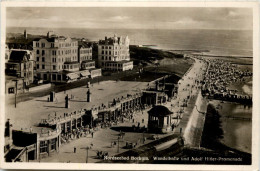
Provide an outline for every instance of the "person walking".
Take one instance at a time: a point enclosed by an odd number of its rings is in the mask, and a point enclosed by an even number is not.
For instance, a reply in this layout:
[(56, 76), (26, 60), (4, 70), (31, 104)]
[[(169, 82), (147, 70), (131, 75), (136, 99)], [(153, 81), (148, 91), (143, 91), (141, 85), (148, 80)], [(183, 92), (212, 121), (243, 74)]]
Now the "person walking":
[(91, 132), (92, 137), (93, 139), (94, 133), (94, 132)]

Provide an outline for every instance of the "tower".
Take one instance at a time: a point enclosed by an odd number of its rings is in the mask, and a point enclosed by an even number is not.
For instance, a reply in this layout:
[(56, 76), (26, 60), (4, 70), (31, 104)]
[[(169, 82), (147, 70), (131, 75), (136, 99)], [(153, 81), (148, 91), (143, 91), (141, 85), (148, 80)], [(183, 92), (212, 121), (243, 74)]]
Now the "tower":
[(24, 33), (24, 38), (27, 39), (27, 33), (25, 28)]

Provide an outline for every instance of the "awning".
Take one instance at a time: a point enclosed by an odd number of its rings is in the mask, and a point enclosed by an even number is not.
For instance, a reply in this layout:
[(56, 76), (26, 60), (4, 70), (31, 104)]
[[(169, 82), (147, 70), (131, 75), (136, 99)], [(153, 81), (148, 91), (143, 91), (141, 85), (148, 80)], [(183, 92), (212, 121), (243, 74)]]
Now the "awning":
[(77, 79), (79, 77), (78, 74), (74, 73), (69, 73), (71, 74), (67, 74), (67, 77), (69, 77), (69, 79), (74, 80), (72, 79)]
[(82, 77), (85, 77), (90, 75), (90, 73), (87, 69), (87, 71), (84, 71), (80, 73), (81, 78)]

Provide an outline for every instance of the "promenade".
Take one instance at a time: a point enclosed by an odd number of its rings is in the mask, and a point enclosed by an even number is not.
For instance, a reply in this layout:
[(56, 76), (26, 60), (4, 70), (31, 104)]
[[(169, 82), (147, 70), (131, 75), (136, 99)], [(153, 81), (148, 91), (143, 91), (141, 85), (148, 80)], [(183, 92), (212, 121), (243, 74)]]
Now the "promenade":
[[(118, 141), (119, 131), (122, 129), (126, 130), (139, 122), (141, 127), (145, 125), (146, 127), (148, 120), (148, 113), (146, 112), (150, 109), (147, 109), (142, 112), (138, 112), (133, 115), (134, 122), (126, 120), (126, 121), (110, 128), (101, 129), (95, 132), (93, 137), (93, 139), (91, 135), (87, 135), (87, 137), (83, 137), (79, 139), (73, 140), (69, 143), (63, 145), (58, 153), (51, 154), (50, 157), (41, 159), (41, 162), (60, 162), (83, 163), (88, 162), (93, 163), (102, 161), (102, 159), (97, 158), (97, 152), (100, 151), (107, 152), (110, 157), (129, 150), (124, 148), (126, 142), (133, 143), (138, 143), (137, 148), (141, 145), (149, 143), (155, 140), (149, 139), (154, 135), (160, 138), (170, 135), (168, 134), (164, 134), (156, 135), (147, 133), (143, 133), (131, 132), (125, 131), (125, 135), (124, 138), (119, 140), (119, 146)], [(174, 112), (175, 117), (176, 115), (176, 125), (178, 125), (175, 129), (171, 134), (180, 135), (184, 133), (186, 129), (191, 118), (191, 114), (195, 104), (197, 96), (200, 90), (200, 85), (196, 83), (196, 80), (201, 80), (206, 69), (206, 64), (195, 58), (195, 62), (192, 68), (187, 72), (183, 78), (179, 83), (178, 96), (170, 102), (168, 102), (164, 105)], [(113, 141), (117, 142), (115, 146), (110, 145)], [(86, 147), (91, 147), (87, 153)], [(142, 141), (144, 137), (147, 138), (145, 142)], [(76, 147), (76, 153), (74, 153), (74, 147)], [(177, 119), (178, 116), (183, 119)], [(118, 146), (120, 151), (118, 153)], [(190, 122), (196, 122), (196, 120)], [(141, 121), (144, 120), (144, 123)], [(186, 97), (190, 96), (190, 98)]]

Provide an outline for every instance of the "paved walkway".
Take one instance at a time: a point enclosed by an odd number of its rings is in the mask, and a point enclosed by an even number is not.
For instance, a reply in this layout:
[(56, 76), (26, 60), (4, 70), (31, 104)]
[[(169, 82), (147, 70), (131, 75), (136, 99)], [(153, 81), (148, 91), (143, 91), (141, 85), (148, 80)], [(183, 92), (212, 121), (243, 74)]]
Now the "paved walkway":
[[(118, 144), (113, 147), (111, 146), (111, 142), (115, 141), (118, 142), (119, 130), (125, 128), (130, 128), (133, 124), (137, 125), (138, 122), (140, 122), (140, 126), (147, 125), (148, 119), (148, 115), (147, 110), (140, 112), (134, 114), (134, 118), (135, 122), (129, 121), (125, 121), (125, 122), (113, 127), (112, 129), (108, 128), (99, 130), (95, 133), (93, 138), (89, 135), (85, 137), (79, 139), (73, 140), (69, 143), (63, 145), (60, 149), (59, 153), (50, 154), (52, 155), (47, 158), (41, 159), (41, 162), (61, 162), (84, 163), (88, 160), (91, 163), (101, 161), (101, 159), (96, 158), (98, 151), (108, 152), (109, 156), (112, 156), (118, 154)], [(195, 84), (195, 79), (201, 80), (206, 65), (199, 60), (195, 59), (194, 66), (187, 73), (180, 82), (178, 92), (177, 98), (165, 104), (169, 109), (173, 111), (175, 115), (181, 115), (182, 119), (178, 120), (179, 124), (173, 133), (184, 132), (190, 118), (190, 115), (193, 109), (199, 89)], [(152, 134), (144, 133), (129, 132), (125, 131), (124, 139), (120, 139), (119, 146), (119, 153), (129, 150), (123, 148), (127, 142), (138, 143), (138, 145), (144, 145), (142, 141), (144, 137), (148, 138), (145, 143), (151, 142), (148, 137), (152, 136)], [(186, 99), (187, 102), (187, 107), (181, 107)], [(93, 144), (92, 148), (88, 150), (88, 158), (86, 147), (90, 147), (92, 143)], [(161, 134), (159, 138), (170, 135), (168, 134)], [(187, 96), (191, 96), (190, 100), (187, 100)], [(76, 147), (76, 153), (74, 153), (74, 147)], [(182, 109), (184, 113), (179, 113)], [(144, 119), (144, 123), (142, 123), (142, 119)]]
[[(103, 81), (105, 82), (96, 83), (90, 87), (91, 95), (91, 102), (86, 102), (86, 93), (88, 90), (86, 86), (73, 89), (64, 92), (56, 93), (55, 97), (58, 99), (54, 102), (48, 102), (47, 100), (49, 96), (45, 96), (37, 98), (27, 101), (18, 103), (17, 108), (14, 108), (14, 105), (6, 105), (6, 119), (9, 118), (14, 127), (12, 129), (18, 129), (29, 130), (30, 126), (36, 125), (43, 119), (48, 119), (48, 114), (52, 118), (54, 117), (56, 112), (57, 117), (64, 116), (64, 113), (70, 113), (76, 111), (80, 109), (90, 109), (95, 106), (96, 107), (102, 104), (107, 105), (109, 101), (112, 102), (114, 98), (118, 98), (122, 96), (126, 97), (127, 94), (133, 94), (139, 92), (147, 86), (147, 82), (110, 81)], [(65, 96), (68, 94), (70, 98), (72, 94), (75, 97), (69, 101), (70, 105), (69, 109), (65, 109)]]

